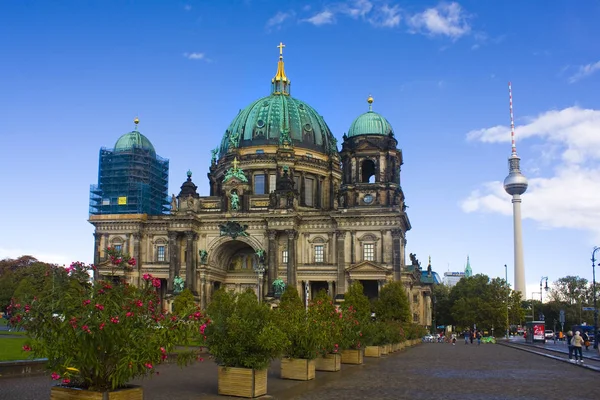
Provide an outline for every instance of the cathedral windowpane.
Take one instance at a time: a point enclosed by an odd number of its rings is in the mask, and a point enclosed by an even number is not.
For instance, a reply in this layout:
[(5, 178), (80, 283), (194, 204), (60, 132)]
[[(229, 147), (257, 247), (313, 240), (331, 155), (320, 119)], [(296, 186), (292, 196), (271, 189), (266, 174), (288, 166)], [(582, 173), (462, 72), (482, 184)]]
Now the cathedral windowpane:
[(316, 263), (320, 263), (324, 262), (324, 246), (322, 245), (317, 245), (314, 247), (315, 261)]
[(314, 179), (310, 178), (306, 178), (305, 181), (305, 186), (304, 190), (305, 202), (306, 206), (313, 206), (313, 201), (314, 183)]
[(275, 191), (276, 189), (276, 176), (275, 174), (271, 174), (270, 176), (269, 174), (269, 192), (271, 193)]
[(374, 256), (374, 244), (370, 243), (372, 244), (364, 244), (363, 247), (363, 260), (366, 261), (375, 261)]
[(288, 252), (287, 250), (283, 250), (282, 255), (282, 261), (283, 263), (287, 263), (288, 261)]
[(258, 175), (254, 175), (254, 194), (265, 194), (265, 175), (260, 174)]
[(162, 262), (166, 261), (165, 260), (165, 246), (158, 246), (157, 249), (157, 261)]
[(115, 250), (115, 251), (120, 252), (122, 249), (122, 245), (118, 244), (113, 246)]

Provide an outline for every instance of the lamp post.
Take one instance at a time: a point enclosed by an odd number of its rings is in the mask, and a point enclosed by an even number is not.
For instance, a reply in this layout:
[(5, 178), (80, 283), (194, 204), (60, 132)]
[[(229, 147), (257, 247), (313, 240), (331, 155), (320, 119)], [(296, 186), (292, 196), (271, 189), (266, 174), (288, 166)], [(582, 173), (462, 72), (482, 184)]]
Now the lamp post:
[(595, 258), (595, 254), (600, 248), (596, 246), (593, 250), (592, 255), (592, 260), (591, 258), (592, 263), (593, 273), (593, 290), (594, 312), (594, 343), (593, 348), (598, 349), (598, 317), (597, 302), (596, 293), (595, 270), (595, 264), (596, 260)]
[(506, 326), (507, 324), (506, 331), (506, 339), (509, 339), (509, 331), (510, 327), (509, 320), (509, 309), (510, 293), (510, 289), (508, 283), (507, 265), (506, 264), (504, 265), (505, 269), (505, 278), (507, 289), (506, 310)]
[[(548, 290), (548, 277), (546, 276), (542, 276), (540, 282), (540, 301), (542, 304), (543, 300), (542, 296), (543, 290), (541, 289), (544, 289), (546, 291)], [(546, 283), (544, 288), (542, 286), (542, 284), (545, 279)]]
[(259, 303), (262, 302), (262, 292), (261, 288), (262, 284), (263, 276), (266, 269), (264, 265), (260, 262), (259, 262), (254, 266), (254, 270), (257, 274), (257, 294)]

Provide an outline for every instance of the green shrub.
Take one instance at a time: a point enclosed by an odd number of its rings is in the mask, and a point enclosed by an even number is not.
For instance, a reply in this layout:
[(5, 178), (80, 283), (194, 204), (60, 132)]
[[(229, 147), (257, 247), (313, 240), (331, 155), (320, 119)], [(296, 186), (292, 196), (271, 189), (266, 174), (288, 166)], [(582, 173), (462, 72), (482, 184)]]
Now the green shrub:
[(173, 302), (173, 313), (179, 316), (196, 307), (195, 299), (191, 291), (186, 288), (179, 294), (175, 298)]
[(235, 367), (261, 369), (267, 368), (271, 360), (280, 357), (289, 343), (283, 331), (274, 322), (274, 313), (270, 310), (268, 305), (259, 303), (254, 293), (251, 289), (239, 294), (229, 292), (222, 288), (215, 292), (207, 310), (210, 321), (204, 332), (207, 345), (217, 364), (228, 367)]

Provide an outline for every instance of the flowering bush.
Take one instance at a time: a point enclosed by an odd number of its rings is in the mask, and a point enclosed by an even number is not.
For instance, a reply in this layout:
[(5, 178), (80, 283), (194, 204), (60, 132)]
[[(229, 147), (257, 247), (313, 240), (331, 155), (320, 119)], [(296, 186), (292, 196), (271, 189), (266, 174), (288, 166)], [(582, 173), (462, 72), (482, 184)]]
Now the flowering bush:
[(316, 358), (327, 340), (326, 338), (327, 332), (322, 330), (320, 324), (316, 319), (321, 317), (318, 315), (316, 307), (311, 307), (306, 311), (295, 288), (291, 286), (287, 286), (281, 298), (280, 306), (275, 311), (275, 317), (278, 325), (284, 332), (289, 342), (284, 351), (286, 357), (312, 360)]
[(341, 312), (337, 310), (334, 304), (325, 291), (321, 291), (310, 303), (308, 312), (309, 318), (313, 318), (321, 335), (321, 342), (319, 352), (322, 356), (330, 353), (336, 353), (340, 350), (340, 344), (342, 341), (342, 336), (343, 316)]
[[(94, 267), (77, 262), (65, 269), (69, 279), (62, 284), (41, 293), (28, 304), (22, 304), (15, 298), (11, 304), (12, 324), (25, 329), (30, 339), (24, 348), (36, 357), (47, 357), (53, 380), (61, 380), (64, 385), (99, 391), (106, 391), (124, 387), (133, 378), (148, 376), (155, 372), (155, 366), (165, 360), (176, 344), (185, 343), (197, 332), (205, 327), (206, 319), (198, 310), (190, 310), (186, 315), (170, 316), (162, 309), (156, 289), (160, 287), (160, 281), (149, 274), (144, 274), (142, 287), (131, 286), (117, 279), (109, 281), (99, 280), (90, 283), (89, 274)], [(130, 268), (136, 261), (122, 256), (114, 251), (109, 251), (114, 268)], [(196, 358), (194, 349), (177, 355), (178, 364), (187, 364)]]
[(273, 314), (268, 305), (259, 303), (255, 294), (249, 289), (245, 292), (237, 294), (221, 289), (214, 293), (213, 297), (207, 309), (207, 313), (211, 320), (205, 330), (206, 340), (210, 353), (218, 364), (227, 367), (233, 367), (259, 369), (267, 368), (271, 360), (280, 356), (287, 343), (285, 335), (278, 327), (273, 320)]
[(339, 345), (341, 350), (354, 349), (354, 350), (364, 348), (365, 344), (363, 338), (363, 327), (356, 317), (356, 311), (353, 306), (349, 306), (349, 307), (338, 310), (339, 315), (341, 322), (341, 337)]

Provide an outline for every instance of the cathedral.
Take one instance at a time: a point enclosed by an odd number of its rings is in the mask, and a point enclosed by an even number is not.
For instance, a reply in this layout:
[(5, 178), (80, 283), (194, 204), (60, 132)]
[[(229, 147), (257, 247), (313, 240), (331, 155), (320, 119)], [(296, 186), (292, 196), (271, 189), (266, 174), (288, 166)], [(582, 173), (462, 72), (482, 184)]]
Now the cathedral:
[(406, 234), (411, 228), (401, 184), (402, 152), (388, 120), (372, 110), (373, 97), (367, 99), (368, 110), (351, 122), (340, 146), (322, 116), (308, 104), (291, 96), (291, 83), (284, 70), (283, 47), (280, 43), (277, 70), (271, 81), (271, 94), (253, 102), (238, 113), (224, 133), (219, 147), (213, 150), (207, 174), (210, 192), (207, 196), (200, 196), (190, 170), (178, 194), (169, 198), (167, 193), (168, 161), (158, 156), (150, 141), (136, 129), (120, 137), (113, 149), (101, 149), (98, 182), (90, 191), (90, 222), (95, 228), (94, 261), (100, 277), (111, 274), (106, 248), (114, 247), (138, 259), (136, 266), (124, 275), (130, 283), (140, 285), (143, 274), (149, 273), (162, 280), (160, 295), (165, 308), (170, 309), (174, 295), (184, 287), (190, 289), (203, 309), (209, 303), (213, 292), (219, 288), (241, 291), (251, 287), (263, 301), (275, 303), (284, 285), (294, 285), (306, 302), (323, 289), (338, 302), (342, 302), (346, 291), (353, 281), (360, 281), (367, 296), (374, 299), (386, 282), (403, 281), (411, 306), (413, 322), (430, 327), (432, 316), (431, 290), (436, 280), (430, 264), (425, 270), (412, 253), (408, 265), (405, 259)]

